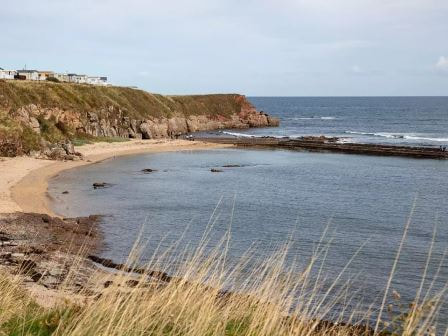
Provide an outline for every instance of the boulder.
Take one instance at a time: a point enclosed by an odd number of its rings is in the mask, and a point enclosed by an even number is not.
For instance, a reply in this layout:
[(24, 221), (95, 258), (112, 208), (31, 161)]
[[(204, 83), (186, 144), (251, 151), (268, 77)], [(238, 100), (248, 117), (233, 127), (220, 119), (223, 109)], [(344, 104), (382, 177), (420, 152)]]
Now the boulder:
[(71, 155), (75, 155), (76, 153), (74, 146), (70, 141), (67, 141), (63, 143), (62, 142), (61, 147), (65, 150), (66, 154)]
[(93, 189), (106, 188), (111, 186), (113, 185), (105, 182), (97, 182), (93, 183)]
[(152, 134), (150, 126), (147, 122), (144, 122), (140, 124), (139, 128), (140, 132), (142, 135), (142, 139), (152, 139)]
[(76, 152), (73, 145), (70, 141), (60, 143), (54, 144), (49, 144), (45, 145), (43, 150), (36, 156), (39, 158), (54, 160), (66, 160), (73, 161), (82, 159), (82, 153)]
[(56, 160), (64, 160), (66, 157), (66, 151), (61, 147), (53, 147), (55, 148), (51, 148), (44, 151), (44, 153), (49, 159)]

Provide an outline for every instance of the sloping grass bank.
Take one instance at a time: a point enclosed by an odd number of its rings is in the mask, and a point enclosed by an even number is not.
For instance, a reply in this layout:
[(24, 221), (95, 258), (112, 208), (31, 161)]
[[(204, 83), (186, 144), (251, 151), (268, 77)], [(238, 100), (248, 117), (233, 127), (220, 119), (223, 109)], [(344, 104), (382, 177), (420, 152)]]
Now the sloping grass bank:
[(31, 104), (38, 105), (44, 108), (52, 108), (57, 107), (64, 110), (70, 110), (82, 113), (89, 111), (98, 110), (112, 106), (125, 110), (129, 117), (137, 119), (144, 119), (150, 117), (169, 117), (175, 114), (187, 115), (222, 115), (227, 116), (240, 111), (242, 102), (234, 99), (240, 95), (234, 94), (216, 94), (202, 95), (168, 96), (150, 93), (142, 90), (124, 87), (108, 87), (78, 84), (26, 81), (0, 81), (0, 93), (1, 101), (0, 110), (16, 110), (21, 107)]
[[(55, 143), (66, 140), (93, 141), (92, 136), (76, 130), (73, 125), (87, 124), (91, 122), (89, 112), (106, 121), (118, 125), (129, 123), (129, 120), (145, 120), (149, 118), (169, 118), (175, 116), (183, 116), (204, 115), (211, 119), (227, 118), (240, 112), (243, 105), (248, 104), (244, 97), (236, 94), (221, 94), (178, 96), (165, 96), (131, 88), (121, 87), (110, 87), (65, 83), (0, 80), (0, 156), (14, 156), (27, 154), (45, 147), (44, 141)], [(29, 123), (21, 119), (17, 112), (22, 108), (33, 106), (41, 115), (36, 115), (40, 133), (34, 132)], [(66, 121), (57, 120), (54, 116), (44, 116), (46, 109), (56, 109), (63, 112)]]

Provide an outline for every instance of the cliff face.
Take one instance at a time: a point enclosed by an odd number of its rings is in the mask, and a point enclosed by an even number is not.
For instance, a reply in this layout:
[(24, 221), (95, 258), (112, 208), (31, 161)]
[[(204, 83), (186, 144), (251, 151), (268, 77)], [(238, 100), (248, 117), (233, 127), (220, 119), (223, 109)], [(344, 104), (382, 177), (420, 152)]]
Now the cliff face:
[(41, 146), (43, 140), (52, 143), (82, 136), (93, 136), (153, 139), (167, 137), (172, 137), (190, 132), (231, 128), (278, 126), (278, 120), (256, 110), (245, 97), (238, 94), (190, 96), (163, 96), (129, 88), (115, 87), (103, 87), (60, 83), (9, 81), (0, 81), (0, 152), (13, 143), (21, 142), (22, 149), (18, 152), (28, 152)]

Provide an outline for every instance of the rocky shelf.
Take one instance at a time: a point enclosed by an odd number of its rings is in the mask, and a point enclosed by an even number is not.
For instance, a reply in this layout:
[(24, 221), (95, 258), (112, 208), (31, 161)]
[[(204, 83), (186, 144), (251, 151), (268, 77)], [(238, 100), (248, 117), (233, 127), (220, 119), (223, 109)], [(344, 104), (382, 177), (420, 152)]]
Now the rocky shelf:
[(352, 154), (384, 156), (392, 156), (409, 157), (427, 159), (448, 159), (448, 151), (443, 151), (438, 148), (385, 145), (358, 143), (340, 143), (337, 138), (330, 138), (323, 136), (318, 137), (304, 137), (296, 139), (267, 137), (259, 138), (242, 138), (220, 137), (207, 137), (199, 138), (203, 141), (215, 143), (232, 144), (243, 147), (251, 146), (256, 147), (281, 148), (285, 149), (324, 152), (334, 152)]

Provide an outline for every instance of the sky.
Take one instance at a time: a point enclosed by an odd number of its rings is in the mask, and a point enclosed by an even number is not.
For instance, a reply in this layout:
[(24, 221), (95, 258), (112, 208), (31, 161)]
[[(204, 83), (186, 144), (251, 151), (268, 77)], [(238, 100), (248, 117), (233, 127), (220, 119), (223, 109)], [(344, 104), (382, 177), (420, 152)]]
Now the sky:
[(7, 69), (34, 69), (108, 76), (110, 82), (117, 85), (136, 86), (146, 90), (165, 94), (240, 93), (250, 96), (381, 96), (448, 95), (448, 0), (183, 0), (0, 0), (0, 67)]

